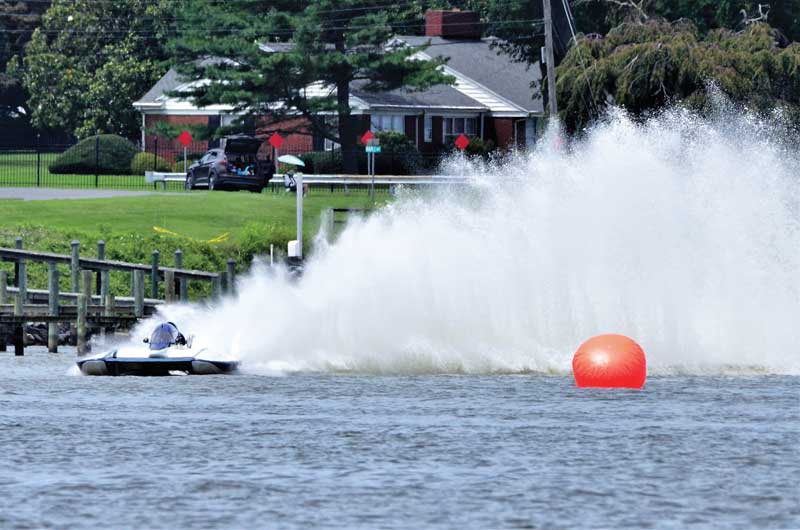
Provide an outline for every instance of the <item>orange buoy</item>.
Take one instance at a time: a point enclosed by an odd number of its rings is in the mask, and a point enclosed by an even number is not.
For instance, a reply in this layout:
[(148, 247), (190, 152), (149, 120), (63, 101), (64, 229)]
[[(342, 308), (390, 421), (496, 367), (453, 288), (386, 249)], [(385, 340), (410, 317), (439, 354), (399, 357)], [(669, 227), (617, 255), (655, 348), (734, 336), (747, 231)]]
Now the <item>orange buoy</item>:
[(573, 358), (573, 374), (578, 387), (629, 388), (642, 388), (646, 378), (646, 361), (643, 349), (633, 340), (625, 336), (616, 334), (606, 334), (593, 337), (580, 345)]

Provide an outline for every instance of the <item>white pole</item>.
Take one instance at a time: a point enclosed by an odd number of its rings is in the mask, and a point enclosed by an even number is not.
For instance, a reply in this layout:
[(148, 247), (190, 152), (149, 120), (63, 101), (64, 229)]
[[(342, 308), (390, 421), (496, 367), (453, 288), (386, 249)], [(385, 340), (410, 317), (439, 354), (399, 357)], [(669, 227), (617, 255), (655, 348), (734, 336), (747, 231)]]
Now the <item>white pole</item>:
[(297, 249), (299, 258), (303, 258), (303, 178), (302, 173), (298, 172), (295, 176), (297, 200), (296, 212), (297, 214)]
[(274, 244), (270, 244), (270, 266), (273, 266), (274, 264)]

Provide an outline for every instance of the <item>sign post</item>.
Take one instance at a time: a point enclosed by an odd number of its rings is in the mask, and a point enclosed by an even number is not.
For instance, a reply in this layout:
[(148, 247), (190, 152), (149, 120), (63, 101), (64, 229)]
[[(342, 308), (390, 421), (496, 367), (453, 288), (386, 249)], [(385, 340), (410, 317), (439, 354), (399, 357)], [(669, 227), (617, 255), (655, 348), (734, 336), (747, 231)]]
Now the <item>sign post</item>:
[(187, 171), (187, 149), (193, 140), (192, 136), (188, 130), (183, 130), (178, 137), (178, 141), (180, 142), (183, 147), (183, 163), (184, 173), (188, 172)]
[(375, 178), (375, 154), (380, 153), (381, 151), (380, 141), (376, 138), (368, 139), (367, 145), (365, 149), (367, 154), (368, 168), (368, 173), (371, 177), (371, 185), (370, 192), (371, 198), (374, 202)]

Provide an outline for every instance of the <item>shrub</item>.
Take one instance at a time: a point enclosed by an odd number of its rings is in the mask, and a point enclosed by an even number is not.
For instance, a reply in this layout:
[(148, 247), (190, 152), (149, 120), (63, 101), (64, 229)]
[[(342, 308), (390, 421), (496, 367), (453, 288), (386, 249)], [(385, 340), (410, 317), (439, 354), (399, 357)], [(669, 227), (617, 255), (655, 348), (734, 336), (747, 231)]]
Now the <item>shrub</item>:
[(59, 174), (93, 174), (97, 171), (103, 174), (110, 174), (125, 175), (130, 174), (132, 161), (138, 150), (135, 145), (126, 139), (116, 135), (107, 134), (86, 138), (57, 157), (48, 167), (50, 173)]
[[(305, 154), (300, 157), (306, 165), (303, 172), (309, 174), (335, 174), (343, 172), (343, 165), (342, 154), (340, 150), (329, 151), (311, 152)], [(281, 163), (280, 169), (285, 169)]]
[(489, 153), (493, 151), (495, 147), (494, 143), (491, 139), (485, 141), (478, 137), (471, 138), (465, 150), (466, 154), (475, 157), (488, 157)]
[[(375, 137), (380, 140), (382, 152), (376, 155), (375, 169), (377, 174), (415, 174), (422, 166), (422, 156), (412, 140), (404, 134), (395, 132), (378, 132)], [(337, 149), (332, 151), (306, 153), (300, 157), (306, 165), (304, 172), (308, 174), (332, 174), (343, 173), (343, 162), (341, 150)], [(367, 173), (367, 155), (361, 146), (358, 153), (358, 166), (361, 173)]]
[(142, 175), (147, 171), (171, 172), (173, 169), (172, 165), (162, 157), (155, 157), (155, 162), (153, 153), (139, 152), (133, 157), (130, 168), (130, 173), (134, 175)]
[(381, 154), (376, 155), (375, 170), (376, 174), (416, 174), (421, 165), (422, 158), (413, 140), (404, 134), (396, 132), (377, 132), (376, 137), (380, 142), (382, 149)]

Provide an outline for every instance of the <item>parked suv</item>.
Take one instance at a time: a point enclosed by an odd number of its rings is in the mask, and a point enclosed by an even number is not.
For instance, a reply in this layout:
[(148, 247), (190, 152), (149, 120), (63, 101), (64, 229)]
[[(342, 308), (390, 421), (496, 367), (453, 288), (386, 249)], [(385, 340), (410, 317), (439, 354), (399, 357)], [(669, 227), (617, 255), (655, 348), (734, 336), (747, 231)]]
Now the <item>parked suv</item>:
[(255, 138), (243, 135), (238, 135), (225, 138), (223, 147), (211, 149), (198, 161), (192, 164), (187, 171), (185, 186), (188, 191), (200, 187), (207, 187), (210, 191), (226, 189), (235, 190), (247, 190), (261, 193), (274, 172), (270, 161), (258, 161), (257, 153), (262, 142)]

